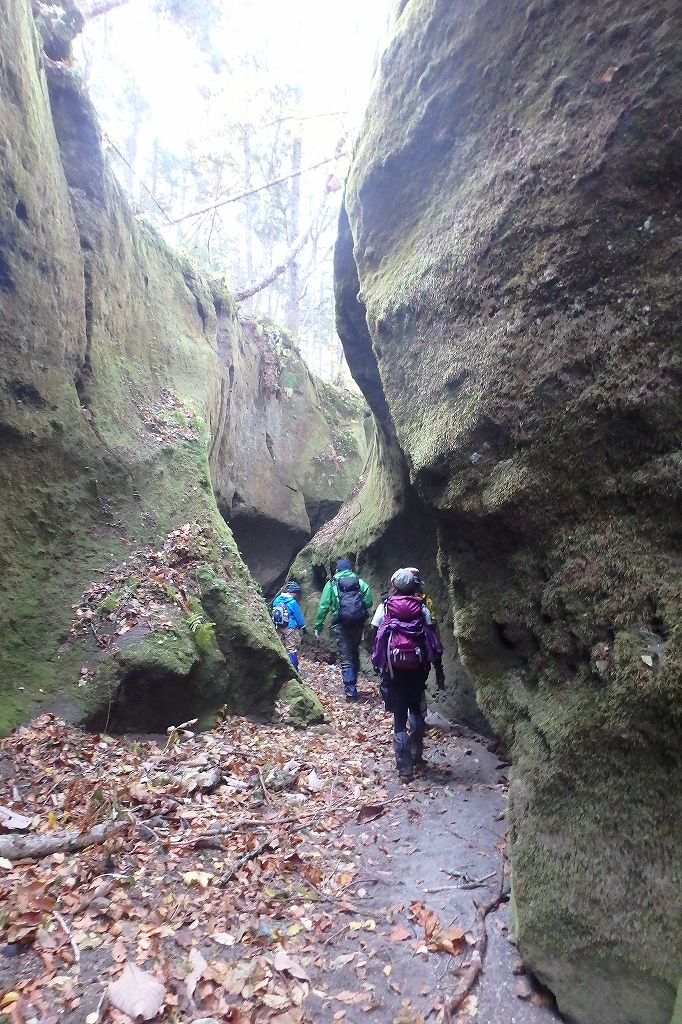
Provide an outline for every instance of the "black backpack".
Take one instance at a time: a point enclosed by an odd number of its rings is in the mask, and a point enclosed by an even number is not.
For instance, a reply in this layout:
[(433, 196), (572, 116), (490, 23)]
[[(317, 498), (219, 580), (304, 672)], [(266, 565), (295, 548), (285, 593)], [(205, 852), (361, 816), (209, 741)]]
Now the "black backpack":
[(333, 580), (337, 590), (339, 605), (335, 621), (342, 625), (358, 625), (364, 622), (368, 615), (368, 611), (365, 605), (358, 578), (354, 574)]

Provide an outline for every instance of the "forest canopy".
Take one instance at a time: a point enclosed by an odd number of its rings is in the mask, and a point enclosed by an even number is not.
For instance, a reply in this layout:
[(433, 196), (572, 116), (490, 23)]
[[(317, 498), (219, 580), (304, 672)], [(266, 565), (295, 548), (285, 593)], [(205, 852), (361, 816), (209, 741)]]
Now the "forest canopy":
[(342, 350), (333, 325), (332, 255), (341, 190), (352, 144), (369, 92), (373, 64), (386, 17), (386, 0), (365, 4), (354, 0), (341, 11), (324, 9), (310, 0), (284, 6), (258, 0), (96, 0), (83, 6), (85, 25), (77, 51), (103, 126), (104, 140), (116, 172), (136, 211), (144, 216), (203, 271), (222, 278), (238, 298), (243, 315), (272, 317), (296, 334), (309, 365), (323, 377), (333, 379), (343, 373)]

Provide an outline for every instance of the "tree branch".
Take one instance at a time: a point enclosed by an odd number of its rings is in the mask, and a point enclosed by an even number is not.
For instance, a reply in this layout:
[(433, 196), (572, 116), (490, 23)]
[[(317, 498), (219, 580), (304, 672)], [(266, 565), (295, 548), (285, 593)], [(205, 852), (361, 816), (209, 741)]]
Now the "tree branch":
[(497, 880), (494, 894), (490, 899), (478, 905), (475, 920), (475, 941), (474, 950), (470, 961), (464, 972), (454, 994), (445, 1000), (444, 1013), (445, 1024), (451, 1024), (453, 1014), (457, 1012), (472, 989), (482, 969), (487, 945), (487, 934), (485, 920), (488, 913), (497, 908), (502, 900), (504, 881), (504, 856), (501, 856), (497, 876)]
[(105, 14), (114, 9), (124, 5), (130, 2), (130, 0), (96, 0), (88, 6), (84, 6), (81, 10), (82, 15), (86, 21)]
[(270, 269), (257, 280), (247, 285), (235, 294), (235, 298), (238, 302), (248, 298), (267, 287), (283, 274), (287, 268), (296, 258), (305, 245), (313, 228), (323, 211), (330, 193), (338, 189), (338, 183), (334, 175), (329, 175), (327, 180), (321, 200), (309, 221), (301, 231), (285, 254), (280, 262)]
[(107, 837), (123, 826), (122, 822), (107, 821), (94, 827), (83, 834), (77, 830), (42, 835), (0, 836), (0, 856), (13, 861), (26, 858), (37, 859), (58, 852), (71, 852), (104, 842)]
[(262, 190), (271, 188), (309, 171), (314, 170), (339, 158), (344, 153), (335, 153), (334, 155), (298, 171), (270, 181), (260, 186), (255, 187), (182, 215), (171, 222), (173, 225), (189, 218), (199, 216), (222, 206), (241, 200)]

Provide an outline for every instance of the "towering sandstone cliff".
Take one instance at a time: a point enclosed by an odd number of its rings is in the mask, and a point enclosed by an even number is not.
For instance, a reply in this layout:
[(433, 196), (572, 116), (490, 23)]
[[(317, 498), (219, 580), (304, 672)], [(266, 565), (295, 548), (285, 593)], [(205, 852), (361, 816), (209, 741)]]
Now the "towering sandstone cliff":
[[(399, 4), (355, 153), (337, 251), (337, 294), (343, 339), (396, 470), (409, 480), (401, 495), (415, 492), (437, 524), (439, 567), (450, 601), (462, 662), (476, 684), (480, 704), (513, 759), (509, 820), (517, 939), (527, 962), (556, 993), (561, 1009), (581, 1024), (665, 1024), (682, 1019), (677, 992), (682, 972), (682, 851), (678, 835), (682, 807), (681, 380), (682, 136), (682, 10), (677, 0), (613, 0), (589, 6), (576, 0), (404, 0)], [(364, 493), (387, 496), (386, 474), (368, 479)], [(390, 543), (377, 516), (372, 544)]]
[[(225, 516), (234, 518), (237, 492), (264, 539), (257, 575), (265, 587), (277, 582), (294, 550), (340, 504), (363, 465), (365, 442), (361, 403), (312, 379), (291, 342), (268, 325), (240, 326), (228, 295), (206, 286), (156, 235), (133, 217), (105, 163), (95, 115), (68, 56), (80, 16), (72, 4), (34, 5), (44, 51), (27, 0), (6, 0), (0, 12), (0, 730), (32, 711), (53, 706), (100, 726), (157, 729), (226, 704), (230, 710), (270, 712), (281, 684), (293, 675), (264, 605), (216, 504), (212, 483)], [(264, 501), (274, 491), (289, 495), (288, 505)]]

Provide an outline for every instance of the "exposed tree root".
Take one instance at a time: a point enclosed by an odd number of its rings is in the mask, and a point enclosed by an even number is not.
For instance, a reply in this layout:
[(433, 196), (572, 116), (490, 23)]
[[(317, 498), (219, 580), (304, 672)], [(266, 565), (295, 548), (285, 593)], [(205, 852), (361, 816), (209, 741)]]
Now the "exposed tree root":
[(458, 1011), (471, 991), (482, 970), (487, 944), (487, 933), (485, 919), (490, 912), (498, 907), (502, 899), (504, 883), (504, 857), (501, 857), (497, 874), (495, 890), (491, 898), (477, 906), (475, 922), (475, 942), (471, 959), (463, 974), (453, 995), (446, 999), (444, 1006), (444, 1024), (451, 1024), (453, 1015)]
[(109, 821), (95, 826), (86, 832), (75, 830), (44, 835), (12, 835), (0, 836), (0, 856), (9, 860), (38, 859), (59, 852), (74, 852), (90, 846), (100, 844), (126, 823)]

